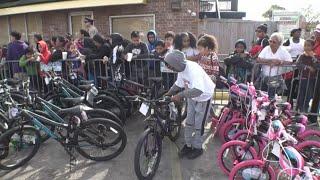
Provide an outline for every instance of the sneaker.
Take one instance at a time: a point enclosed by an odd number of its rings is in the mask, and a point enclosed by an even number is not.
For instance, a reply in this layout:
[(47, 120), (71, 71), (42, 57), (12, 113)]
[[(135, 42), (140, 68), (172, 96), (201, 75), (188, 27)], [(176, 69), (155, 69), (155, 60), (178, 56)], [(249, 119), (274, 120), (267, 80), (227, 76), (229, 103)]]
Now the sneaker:
[(192, 150), (192, 147), (189, 147), (185, 144), (181, 150), (180, 150), (178, 154), (180, 158), (181, 158), (187, 155), (191, 152), (192, 152), (193, 148)]
[(197, 149), (196, 148), (192, 149), (192, 150), (189, 154), (188, 152), (187, 158), (190, 159), (194, 159), (198, 157), (203, 154), (203, 149)]

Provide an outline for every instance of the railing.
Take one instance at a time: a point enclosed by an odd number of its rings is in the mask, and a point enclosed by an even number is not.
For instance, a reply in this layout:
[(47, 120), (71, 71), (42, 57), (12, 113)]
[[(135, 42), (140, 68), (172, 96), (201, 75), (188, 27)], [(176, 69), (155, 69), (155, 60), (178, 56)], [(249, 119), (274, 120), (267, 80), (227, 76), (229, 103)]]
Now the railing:
[[(242, 83), (253, 82), (257, 88), (268, 92), (271, 97), (276, 93), (284, 99), (292, 104), (295, 111), (306, 113), (312, 115), (319, 116), (319, 106), (320, 68), (316, 67), (315, 72), (310, 72), (306, 73), (306, 67), (300, 67), (296, 65), (273, 66), (270, 69), (268, 65), (256, 63), (253, 68), (245, 71), (245, 74), (241, 74), (234, 73), (234, 76)], [(147, 77), (163, 77), (162, 87), (169, 89), (175, 81), (176, 77), (176, 73), (165, 71), (164, 66), (159, 59), (136, 59), (129, 63), (127, 62), (119, 66), (111, 65), (99, 60), (92, 60), (84, 64), (78, 60), (70, 60), (62, 61), (60, 71), (56, 72), (72, 83), (76, 83), (70, 76), (71, 72), (84, 79), (94, 80), (97, 86), (104, 89), (108, 88), (109, 82), (115, 82), (114, 72), (119, 68), (121, 72), (125, 73), (128, 79), (150, 87), (151, 83)], [(28, 69), (24, 68), (20, 68), (21, 72), (17, 72), (19, 65), (18, 61), (11, 61), (0, 64), (0, 79), (15, 77), (22, 78), (29, 77), (31, 81), (31, 88), (43, 92), (47, 91), (49, 87), (46, 87), (44, 79), (40, 70), (40, 65), (37, 61), (27, 64)], [(213, 103), (217, 105), (223, 105), (228, 103), (229, 93), (227, 89), (223, 87), (217, 87), (214, 94)], [(313, 99), (312, 111), (309, 110), (310, 99)], [(224, 59), (225, 55), (219, 55), (219, 59)], [(30, 69), (30, 67), (34, 67), (34, 73)], [(222, 66), (226, 67), (224, 63), (220, 62)]]

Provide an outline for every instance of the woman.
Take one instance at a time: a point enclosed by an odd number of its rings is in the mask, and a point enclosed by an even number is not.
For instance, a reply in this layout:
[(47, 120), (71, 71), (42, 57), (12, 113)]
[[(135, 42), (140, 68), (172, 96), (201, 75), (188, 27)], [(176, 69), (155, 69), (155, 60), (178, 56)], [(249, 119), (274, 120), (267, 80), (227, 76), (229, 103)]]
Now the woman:
[(283, 40), (284, 39), (282, 34), (280, 33), (273, 33), (270, 38), (269, 43), (270, 45), (264, 48), (261, 52), (258, 57), (257, 62), (263, 64), (262, 67), (262, 71), (260, 75), (261, 86), (261, 90), (268, 91), (269, 97), (272, 98), (275, 96), (277, 90), (285, 90), (286, 88), (284, 81), (281, 75), (284, 71), (280, 68), (274, 66), (284, 65), (288, 65), (292, 64), (292, 60), (291, 56), (286, 49), (282, 46)]
[(283, 44), (286, 48), (290, 54), (293, 59), (295, 60), (299, 55), (303, 54), (304, 48), (304, 44), (305, 40), (301, 38), (301, 28), (297, 28), (299, 29), (293, 29), (290, 34), (291, 38), (289, 39)]
[(174, 40), (174, 49), (180, 50), (181, 51), (185, 54), (187, 59), (189, 60), (193, 60), (194, 61), (198, 59), (198, 55), (199, 53), (196, 48), (197, 48), (196, 45), (197, 41), (195, 36), (192, 33), (188, 32), (184, 32), (177, 35), (176, 36)]
[(269, 45), (268, 41), (269, 37), (268, 38), (267, 31), (268, 29), (267, 24), (262, 24), (258, 26), (255, 31), (257, 39), (256, 40), (253, 44), (253, 45), (250, 51), (249, 52), (252, 58), (257, 58), (259, 54), (265, 47)]

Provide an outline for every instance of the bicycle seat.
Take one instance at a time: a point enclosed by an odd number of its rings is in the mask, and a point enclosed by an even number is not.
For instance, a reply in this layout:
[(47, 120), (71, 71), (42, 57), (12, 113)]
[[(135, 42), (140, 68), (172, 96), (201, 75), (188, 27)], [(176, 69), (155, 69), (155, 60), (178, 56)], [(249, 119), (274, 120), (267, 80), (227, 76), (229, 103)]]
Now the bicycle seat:
[(70, 108), (61, 109), (58, 113), (60, 116), (67, 115), (72, 115), (70, 116), (74, 115), (78, 115), (82, 113), (81, 112), (83, 111), (83, 109), (82, 105), (77, 105), (79, 106), (75, 106)]
[(10, 86), (16, 86), (22, 83), (22, 80), (16, 79), (7, 79), (7, 84)]
[(84, 85), (79, 85), (78, 88), (82, 90), (87, 92), (88, 91), (92, 88), (92, 85), (90, 84), (86, 84)]
[(94, 82), (94, 80), (80, 80), (80, 84), (82, 85), (93, 84)]
[(84, 102), (85, 101), (85, 97), (77, 97), (75, 98), (63, 98), (60, 100), (64, 103), (68, 105), (66, 106), (73, 106), (78, 105)]
[(162, 82), (162, 77), (149, 77), (148, 80), (149, 80), (156, 83), (161, 82)]

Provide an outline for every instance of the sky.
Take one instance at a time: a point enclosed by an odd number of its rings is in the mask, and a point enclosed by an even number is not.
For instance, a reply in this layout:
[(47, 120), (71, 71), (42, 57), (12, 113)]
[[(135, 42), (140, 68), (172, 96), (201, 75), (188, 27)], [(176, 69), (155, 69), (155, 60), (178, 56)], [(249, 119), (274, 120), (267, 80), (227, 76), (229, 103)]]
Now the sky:
[(320, 0), (239, 0), (239, 8), (238, 6), (239, 11), (247, 12), (246, 13), (246, 18), (244, 19), (251, 20), (265, 20), (262, 16), (263, 13), (269, 9), (271, 5), (276, 4), (285, 8), (290, 11), (300, 11), (300, 13), (303, 8), (306, 8), (310, 6), (308, 5), (312, 5), (312, 9), (316, 12), (320, 12)]

